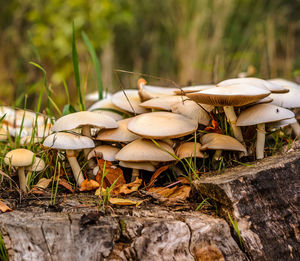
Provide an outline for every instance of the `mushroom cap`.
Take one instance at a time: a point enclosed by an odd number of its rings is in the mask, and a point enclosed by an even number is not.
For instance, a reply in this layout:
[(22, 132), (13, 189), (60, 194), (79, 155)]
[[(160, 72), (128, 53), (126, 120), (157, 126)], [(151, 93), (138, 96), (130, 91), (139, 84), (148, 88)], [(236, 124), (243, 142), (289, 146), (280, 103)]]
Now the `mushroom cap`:
[(176, 154), (180, 159), (194, 157), (200, 158), (204, 158), (205, 157), (203, 153), (201, 151), (201, 145), (200, 143), (190, 142), (185, 142), (181, 144), (180, 145), (176, 150)]
[(202, 144), (202, 150), (208, 149), (219, 150), (224, 150), (237, 151), (246, 152), (246, 148), (236, 139), (230, 136), (214, 133), (210, 133), (203, 135), (200, 140)]
[(172, 95), (174, 96), (167, 96), (156, 98), (151, 99), (144, 102), (139, 105), (145, 108), (152, 109), (164, 110), (169, 111), (171, 110), (171, 106), (176, 103), (185, 101), (188, 98), (185, 96), (176, 96)]
[[(119, 108), (132, 113), (136, 113), (139, 114), (147, 112), (148, 111), (144, 108), (138, 105), (141, 103), (139, 95), (137, 90), (127, 89), (126, 90), (117, 92), (118, 93), (113, 94), (112, 99), (112, 103)], [(126, 97), (125, 94), (124, 93), (126, 93)]]
[(270, 94), (270, 90), (264, 89), (250, 85), (246, 84), (238, 84), (236, 85), (232, 85), (223, 87), (219, 87), (213, 88), (198, 92), (185, 94), (186, 96), (199, 103), (210, 104), (216, 106), (242, 106), (254, 102), (258, 100), (266, 97)]
[(203, 85), (189, 86), (178, 88), (174, 91), (174, 94), (179, 95), (185, 95), (187, 93), (196, 92), (212, 88), (214, 88), (217, 86), (213, 84), (209, 84), (207, 85)]
[(90, 151), (87, 158), (88, 160), (94, 157), (100, 157), (105, 160), (110, 161), (116, 161), (115, 156), (120, 150), (119, 148), (109, 145), (101, 145), (96, 147)]
[(288, 93), (280, 94), (271, 94), (270, 97), (274, 100), (270, 103), (281, 107), (288, 108), (300, 108), (300, 86), (296, 85), (295, 86), (291, 85), (287, 86), (284, 87), (290, 90), (289, 91)]
[(118, 121), (118, 123), (119, 127), (115, 129), (106, 129), (101, 131), (98, 135), (96, 139), (97, 140), (107, 141), (116, 142), (122, 142), (127, 143), (139, 138), (141, 137), (129, 131), (127, 128), (128, 122), (133, 118), (128, 118), (123, 120)]
[(195, 101), (189, 100), (187, 100), (183, 102), (174, 103), (176, 104), (171, 105), (171, 110), (173, 113), (177, 113), (187, 117), (196, 121), (200, 124), (207, 126), (209, 125), (211, 118), (208, 112), (212, 111), (214, 107), (215, 106), (204, 104), (198, 105)]
[(269, 82), (265, 80), (253, 77), (247, 77), (243, 78), (235, 78), (222, 81), (221, 82), (217, 84), (217, 86), (222, 87), (229, 86), (237, 84), (245, 84), (252, 85), (265, 89), (267, 88), (269, 90), (273, 93), (284, 93), (288, 92), (288, 90), (276, 83)]
[(280, 78), (274, 78), (267, 81), (271, 83), (275, 83), (279, 85), (280, 85), (285, 88), (290, 87), (299, 87), (297, 83), (284, 79)]
[(26, 170), (30, 171), (34, 171), (36, 172), (41, 171), (45, 169), (45, 164), (44, 160), (38, 157), (35, 157), (32, 165), (29, 166), (25, 168)]
[(133, 162), (125, 161), (121, 161), (120, 160), (119, 165), (126, 168), (139, 169), (154, 172), (156, 169), (154, 165), (149, 162)]
[(295, 117), (295, 114), (291, 111), (287, 109), (275, 105), (269, 104), (260, 104), (247, 108), (246, 110), (242, 111), (237, 120), (236, 125), (239, 126), (249, 126), (264, 123), (272, 122), (290, 118)]
[(61, 150), (76, 150), (88, 148), (94, 148), (95, 146), (93, 140), (85, 136), (76, 135), (71, 133), (60, 132), (49, 135), (45, 140), (44, 139), (43, 146)]
[(10, 165), (17, 167), (23, 167), (31, 165), (33, 161), (34, 154), (32, 151), (25, 149), (19, 148), (21, 149), (17, 149), (9, 151), (5, 156), (4, 160), (5, 164)]
[(298, 121), (294, 118), (289, 118), (291, 119), (279, 120), (281, 121), (272, 122), (268, 124), (268, 128), (272, 128), (275, 129), (284, 127), (297, 122)]
[(179, 114), (168, 112), (152, 112), (148, 113), (142, 114), (132, 118), (128, 124), (128, 130), (140, 136), (147, 138), (159, 139), (170, 138), (176, 138), (184, 136), (194, 132), (198, 128), (198, 123), (194, 120), (185, 117)]
[(138, 162), (145, 161), (166, 162), (176, 160), (168, 153), (175, 154), (174, 150), (170, 146), (163, 142), (157, 140), (157, 142), (162, 148), (162, 149), (150, 140), (144, 139), (139, 139), (130, 143), (125, 146), (117, 153), (116, 158), (117, 160), (122, 161)]
[(117, 128), (118, 126), (116, 121), (112, 118), (108, 116), (104, 115), (100, 115), (96, 113), (88, 111), (82, 111), (80, 112), (72, 113), (64, 116), (60, 118), (54, 123), (52, 127), (52, 131), (56, 131), (56, 132), (60, 131), (71, 130), (87, 125), (100, 128)]
[(21, 138), (20, 141), (20, 145), (23, 146), (24, 146), (30, 143), (31, 141), (31, 139), (34, 145), (35, 144), (38, 143), (42, 141), (42, 138), (38, 137), (34, 137), (33, 140), (32, 139), (32, 137), (33, 136), (25, 136)]
[(272, 95), (268, 96), (253, 103), (247, 105), (253, 105), (257, 104), (270, 103), (273, 101), (273, 98), (269, 97)]

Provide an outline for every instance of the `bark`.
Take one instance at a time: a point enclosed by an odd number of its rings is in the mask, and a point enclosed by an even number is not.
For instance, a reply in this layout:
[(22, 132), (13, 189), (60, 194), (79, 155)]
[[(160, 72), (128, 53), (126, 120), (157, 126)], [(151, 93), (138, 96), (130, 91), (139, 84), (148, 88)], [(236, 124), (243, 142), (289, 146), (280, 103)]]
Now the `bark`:
[(194, 194), (200, 193), (202, 196), (212, 199), (219, 204), (221, 211), (230, 224), (228, 214), (237, 221), (239, 230), (242, 238), (246, 253), (251, 260), (300, 260), (300, 245), (299, 220), (300, 206), (299, 202), (300, 158), (299, 141), (294, 146), (282, 155), (273, 156), (262, 160), (254, 164), (253, 167), (236, 167), (221, 174), (213, 175), (208, 175), (199, 180), (194, 182)]

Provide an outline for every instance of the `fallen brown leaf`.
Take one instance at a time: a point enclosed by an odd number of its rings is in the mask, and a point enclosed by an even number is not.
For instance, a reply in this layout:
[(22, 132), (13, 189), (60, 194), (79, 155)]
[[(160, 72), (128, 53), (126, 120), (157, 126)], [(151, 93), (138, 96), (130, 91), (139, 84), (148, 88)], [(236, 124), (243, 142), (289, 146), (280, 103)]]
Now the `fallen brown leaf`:
[(41, 178), (38, 182), (38, 183), (33, 186), (33, 187), (29, 192), (29, 193), (38, 194), (44, 194), (44, 191), (43, 190), (47, 188), (52, 180), (52, 178), (48, 179), (44, 178)]
[(120, 185), (115, 188), (112, 193), (115, 195), (126, 195), (131, 193), (137, 191), (140, 186), (142, 183), (142, 179), (136, 178), (136, 180), (135, 181), (128, 184), (126, 184)]
[(140, 205), (143, 201), (136, 201), (128, 199), (118, 198), (114, 198), (111, 197), (110, 196), (109, 201), (111, 204), (122, 205), (136, 205), (136, 206)]
[(86, 179), (81, 183), (80, 189), (78, 190), (83, 191), (87, 191), (96, 190), (100, 186), (98, 182), (94, 180), (90, 180)]
[(158, 176), (163, 172), (168, 169), (170, 165), (166, 165), (164, 166), (163, 166), (156, 170), (154, 174), (153, 174), (151, 178), (148, 186), (148, 190), (153, 186)]
[(124, 178), (122, 169), (119, 168), (113, 165), (111, 162), (103, 160), (104, 159), (97, 159), (98, 165), (100, 169), (97, 174), (96, 177), (96, 181), (100, 184), (101, 184), (102, 172), (107, 173), (104, 178), (103, 181), (103, 186), (104, 188), (109, 187), (116, 181), (115, 185), (118, 186), (126, 183), (125, 178)]
[(0, 201), (0, 211), (3, 213), (12, 211), (12, 209), (7, 206), (7, 205)]
[(190, 184), (190, 181), (185, 177), (179, 177), (176, 179), (182, 183), (180, 184)]
[(157, 194), (163, 198), (167, 198), (171, 200), (185, 200), (189, 195), (191, 188), (190, 186), (185, 185), (183, 186), (175, 186), (171, 188), (157, 187), (151, 188), (147, 191)]
[[(74, 191), (72, 187), (69, 183), (68, 181), (63, 178), (60, 177), (59, 180), (59, 185), (63, 186), (64, 187), (72, 193), (74, 193)], [(54, 180), (57, 180), (57, 176), (56, 179)]]

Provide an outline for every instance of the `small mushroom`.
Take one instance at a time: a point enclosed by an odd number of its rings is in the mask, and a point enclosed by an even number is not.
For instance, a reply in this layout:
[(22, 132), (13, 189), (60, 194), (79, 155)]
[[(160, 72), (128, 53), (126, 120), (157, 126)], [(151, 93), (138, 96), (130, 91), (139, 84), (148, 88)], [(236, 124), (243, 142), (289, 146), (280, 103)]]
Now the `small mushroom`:
[(204, 154), (201, 151), (201, 145), (200, 143), (190, 142), (185, 142), (181, 144), (180, 145), (176, 150), (176, 154), (179, 159), (194, 157), (199, 158), (205, 158)]
[(116, 161), (115, 156), (120, 150), (119, 148), (109, 145), (100, 145), (91, 150), (89, 154), (87, 159), (89, 160), (94, 157), (99, 157), (105, 160), (113, 162), (114, 161)]
[(27, 191), (26, 187), (26, 183), (25, 168), (33, 163), (34, 154), (32, 151), (25, 149), (14, 149), (16, 150), (9, 151), (5, 156), (4, 160), (5, 164), (19, 168), (18, 169), (18, 175), (19, 179), (20, 189), (25, 192)]

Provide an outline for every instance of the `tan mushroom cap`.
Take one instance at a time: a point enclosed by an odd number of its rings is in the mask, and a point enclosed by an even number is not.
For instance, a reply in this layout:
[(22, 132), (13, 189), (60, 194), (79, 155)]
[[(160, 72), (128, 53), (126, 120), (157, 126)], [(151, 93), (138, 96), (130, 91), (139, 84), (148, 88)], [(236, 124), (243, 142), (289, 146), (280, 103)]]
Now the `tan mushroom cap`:
[(52, 131), (56, 131), (57, 132), (59, 131), (72, 130), (86, 125), (95, 127), (100, 128), (117, 128), (118, 126), (116, 121), (112, 118), (108, 116), (104, 115), (99, 116), (99, 114), (93, 112), (87, 111), (82, 111), (80, 112), (72, 113), (64, 116), (60, 118), (54, 123), (52, 127)]
[(271, 94), (270, 97), (274, 100), (270, 103), (281, 107), (288, 108), (300, 108), (300, 86), (295, 85), (294, 87), (291, 83), (291, 85), (287, 86), (284, 87), (290, 90), (289, 91), (288, 93), (280, 94)]
[(150, 140), (144, 139), (139, 139), (130, 143), (125, 146), (117, 153), (116, 158), (117, 160), (122, 161), (138, 162), (145, 161), (166, 162), (176, 160), (168, 153), (175, 154), (174, 150), (168, 145), (162, 142), (158, 141), (159, 147), (154, 143)]
[(156, 170), (155, 166), (149, 162), (133, 162), (125, 161), (121, 161), (120, 160), (119, 165), (126, 168), (138, 169), (143, 170), (150, 171), (152, 172)]
[(179, 95), (185, 95), (187, 93), (202, 91), (207, 89), (214, 88), (217, 86), (213, 84), (207, 84), (209, 85), (204, 85), (188, 86), (179, 88), (174, 91), (174, 94)]
[(276, 83), (272, 82), (274, 83), (265, 80), (253, 77), (246, 77), (244, 78), (236, 78), (225, 80), (217, 84), (218, 87), (222, 87), (229, 86), (237, 84), (245, 84), (257, 86), (257, 87), (265, 89), (266, 88), (272, 92), (273, 93), (285, 93), (289, 91), (285, 88)]
[(194, 120), (188, 118), (179, 114), (168, 112), (152, 112), (139, 115), (133, 118), (128, 124), (128, 130), (140, 136), (147, 138), (159, 139), (170, 138), (176, 138), (184, 136), (192, 133), (198, 128), (198, 123)]
[(237, 126), (248, 126), (277, 121), (290, 118), (295, 117), (295, 114), (291, 111), (287, 109), (275, 105), (269, 104), (258, 104), (260, 105), (255, 105), (243, 111), (242, 111), (237, 120)]
[[(144, 108), (140, 106), (141, 101), (137, 90), (127, 89), (126, 90), (117, 92), (118, 93), (113, 94), (112, 99), (112, 103), (119, 108), (129, 112), (134, 113), (134, 112), (138, 114), (144, 113), (148, 111)], [(126, 96), (125, 97), (124, 91), (126, 94)]]
[(85, 136), (76, 135), (71, 133), (59, 132), (60, 133), (55, 133), (50, 135), (44, 140), (43, 145), (43, 146), (48, 147), (55, 149), (66, 150), (76, 150), (88, 148), (94, 148), (95, 146), (93, 140)]
[(33, 161), (34, 154), (32, 151), (25, 149), (14, 149), (16, 150), (9, 151), (5, 156), (4, 160), (5, 164), (10, 165), (17, 167), (23, 167), (31, 165)]
[(230, 136), (214, 133), (210, 133), (203, 135), (200, 140), (202, 144), (202, 150), (208, 149), (219, 150), (224, 150), (237, 151), (246, 152), (246, 148), (236, 139)]
[(167, 96), (156, 98), (151, 99), (144, 102), (139, 105), (143, 107), (145, 108), (161, 110), (170, 111), (173, 104), (187, 100), (187, 97), (185, 96), (176, 96), (172, 95), (174, 96)]
[(177, 113), (187, 117), (196, 121), (200, 124), (207, 126), (209, 125), (211, 118), (208, 112), (212, 111), (214, 108), (214, 106), (205, 104), (198, 105), (195, 101), (189, 100), (187, 100), (183, 102), (179, 102), (175, 104), (171, 105), (171, 110), (173, 113)]
[(38, 172), (44, 170), (46, 165), (45, 164), (44, 160), (38, 157), (35, 157), (32, 165), (29, 166), (25, 168), (26, 170), (30, 171), (34, 171)]
[(287, 119), (274, 122), (268, 123), (268, 128), (274, 128), (272, 129), (282, 128), (294, 123), (297, 123), (297, 120), (294, 118), (289, 118), (291, 119)]
[(123, 142), (125, 143), (130, 142), (139, 138), (141, 137), (129, 131), (127, 128), (128, 122), (133, 118), (128, 118), (123, 120), (118, 121), (118, 125), (119, 127), (115, 129), (106, 129), (101, 131), (96, 138), (96, 140), (106, 141), (117, 142)]
[(94, 149), (90, 151), (87, 158), (88, 160), (94, 157), (99, 157), (105, 160), (110, 161), (116, 161), (115, 156), (120, 150), (119, 148), (109, 145), (101, 145), (94, 148)]
[(290, 87), (298, 87), (300, 86), (296, 83), (285, 79), (279, 78), (274, 78), (267, 81), (271, 83), (275, 83), (279, 85), (280, 85), (285, 88)]
[(200, 158), (205, 158), (204, 154), (201, 151), (201, 144), (199, 143), (190, 142), (186, 142), (181, 144), (180, 145), (176, 150), (176, 154), (180, 159), (193, 157)]
[(254, 102), (258, 100), (266, 97), (270, 94), (270, 90), (264, 89), (250, 85), (244, 84), (238, 84), (224, 87), (219, 87), (213, 88), (198, 92), (185, 94), (190, 98), (198, 103), (209, 104), (216, 106), (242, 106)]

